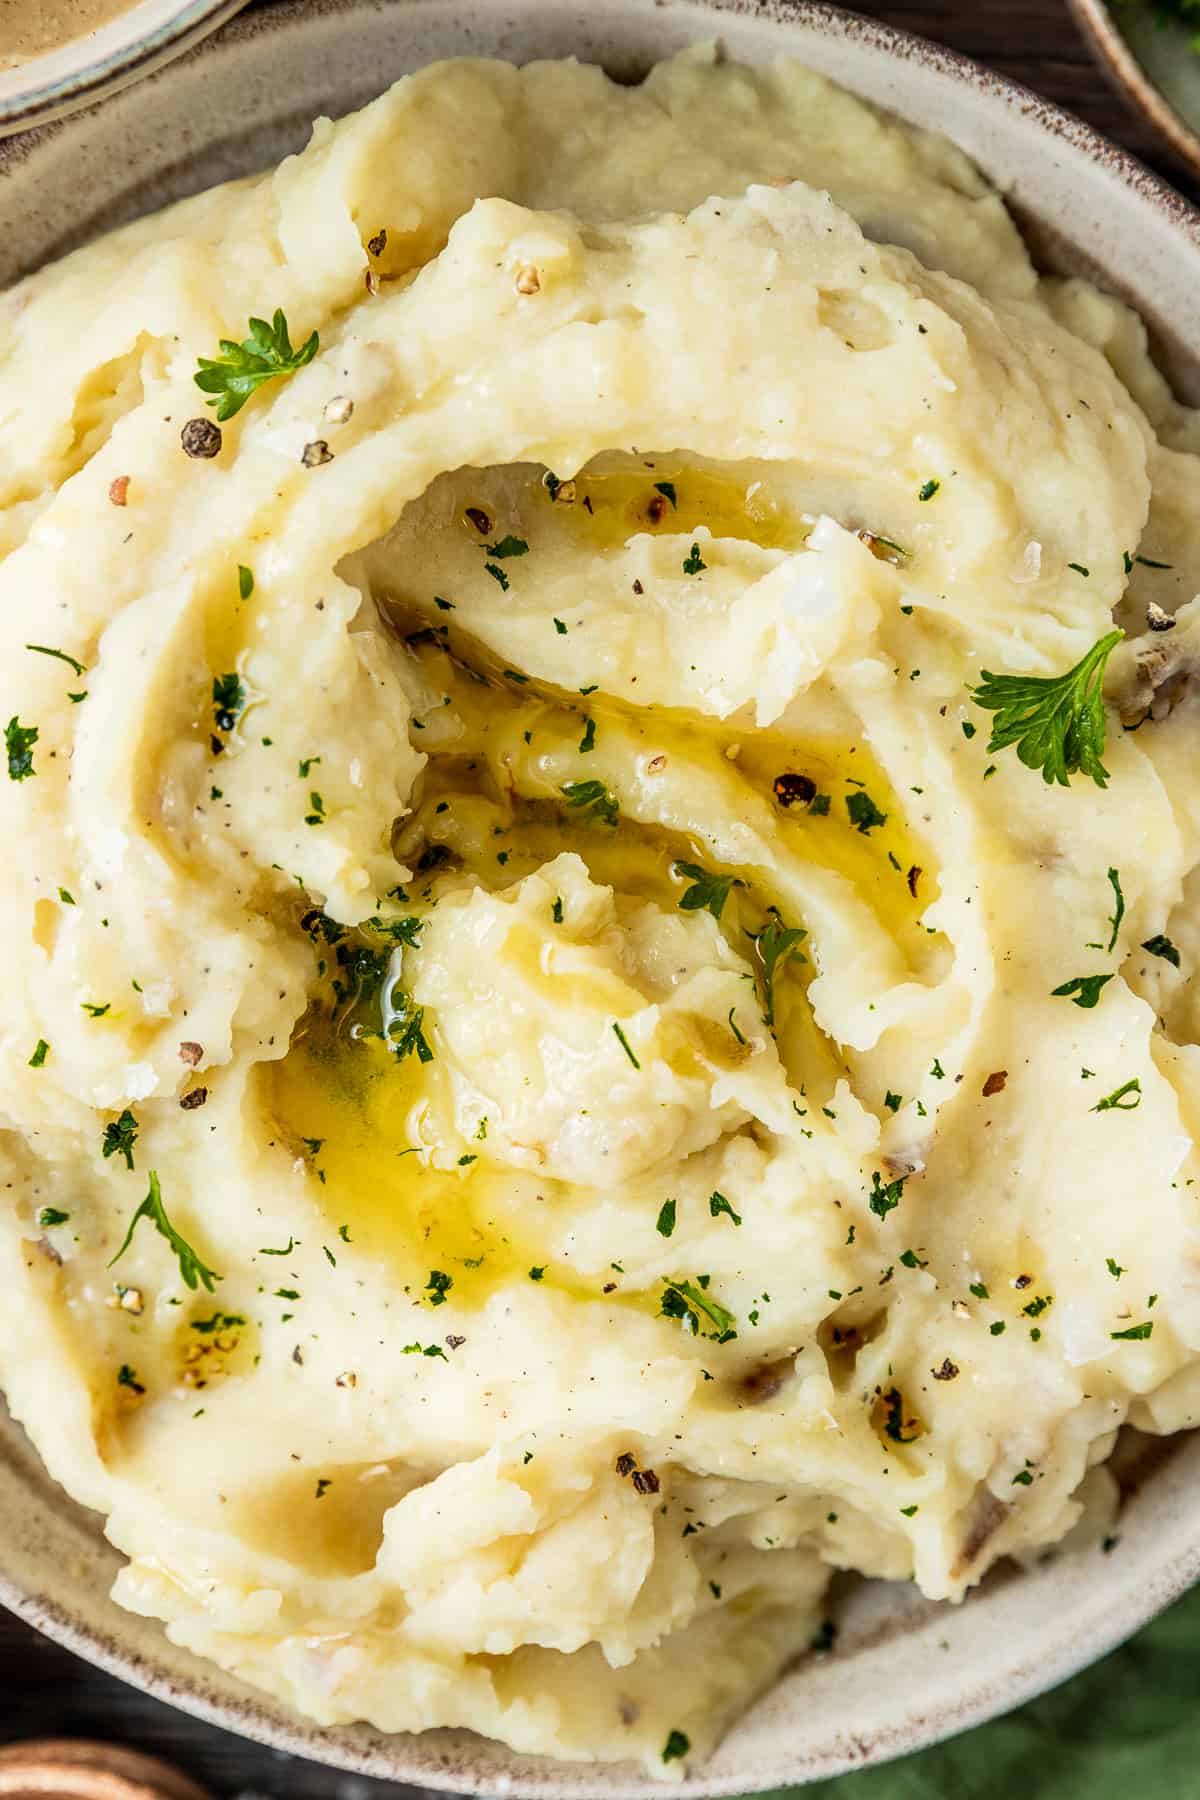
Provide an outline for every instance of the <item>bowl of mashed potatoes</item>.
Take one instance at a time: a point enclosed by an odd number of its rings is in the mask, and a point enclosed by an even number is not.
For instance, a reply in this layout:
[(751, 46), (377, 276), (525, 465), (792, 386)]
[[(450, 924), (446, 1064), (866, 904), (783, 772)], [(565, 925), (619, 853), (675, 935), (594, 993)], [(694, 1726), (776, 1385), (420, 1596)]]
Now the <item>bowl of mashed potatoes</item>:
[(4, 723), (3, 1226), (4, 1600), (82, 1653), (223, 1724), (346, 1767), (482, 1794), (734, 1793), (813, 1778), (912, 1748), (1026, 1698), (1121, 1640), (1200, 1569), (1189, 1509), (1200, 1376), (1195, 739), (1200, 470), (1194, 394), (1200, 236), (1184, 204), (1073, 122), (926, 46), (818, 7), (752, 17), (731, 6), (482, 9), (348, 4), (270, 13), (6, 164), (7, 290), (0, 302), (0, 718)]

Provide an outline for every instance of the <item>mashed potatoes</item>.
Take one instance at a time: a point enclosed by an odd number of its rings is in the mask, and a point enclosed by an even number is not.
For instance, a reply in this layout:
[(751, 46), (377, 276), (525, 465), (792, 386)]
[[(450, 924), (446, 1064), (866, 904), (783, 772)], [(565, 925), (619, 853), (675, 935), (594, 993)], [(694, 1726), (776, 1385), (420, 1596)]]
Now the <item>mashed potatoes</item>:
[[(632, 91), (574, 64), (449, 63), (408, 80), (268, 175), (197, 197), (47, 268), (0, 302), (0, 719), (8, 721), (2, 815), (3, 1386), (50, 1468), (127, 1556), (116, 1598), (324, 1724), (363, 1718), (397, 1731), (457, 1723), (562, 1758), (633, 1756), (672, 1776), (815, 1635), (830, 1570), (862, 1570), (956, 1600), (999, 1558), (1053, 1543), (1112, 1494), (1102, 1466), (1123, 1420), (1165, 1433), (1196, 1422), (1200, 1396), (1195, 701), (1200, 488), (1194, 426), (1152, 372), (1136, 320), (1083, 284), (1039, 281), (1000, 201), (949, 145), (892, 124), (795, 64), (748, 70), (687, 54)], [(990, 749), (987, 671), (1020, 677), (1036, 702), (1114, 626), (1127, 634), (1106, 662), (1107, 737), (1051, 785), (1027, 743)], [(1072, 691), (1048, 741), (1080, 718)]]

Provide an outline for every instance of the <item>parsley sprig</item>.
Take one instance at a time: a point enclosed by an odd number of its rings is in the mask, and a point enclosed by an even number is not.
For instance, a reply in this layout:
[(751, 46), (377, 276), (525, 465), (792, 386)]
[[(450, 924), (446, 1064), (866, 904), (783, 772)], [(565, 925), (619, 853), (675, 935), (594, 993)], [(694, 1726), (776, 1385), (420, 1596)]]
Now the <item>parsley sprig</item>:
[(981, 683), (970, 692), (974, 703), (996, 714), (988, 747), (988, 755), (1014, 744), (1021, 762), (1031, 769), (1040, 769), (1046, 783), (1069, 786), (1070, 776), (1080, 771), (1104, 789), (1109, 775), (1102, 762), (1106, 729), (1103, 695), (1104, 668), (1111, 653), (1124, 634), (1117, 628), (1100, 638), (1073, 667), (1060, 676), (998, 675), (983, 669)]
[(214, 1292), (215, 1282), (222, 1277), (206, 1266), (196, 1252), (171, 1224), (163, 1204), (159, 1179), (156, 1172), (149, 1173), (149, 1189), (146, 1197), (135, 1211), (122, 1244), (107, 1266), (111, 1267), (122, 1257), (132, 1241), (137, 1225), (143, 1217), (150, 1218), (156, 1229), (166, 1240), (178, 1260), (181, 1278), (189, 1289), (195, 1289), (201, 1283), (208, 1292)]
[[(773, 915), (759, 934), (752, 936), (763, 965), (763, 981), (765, 993), (764, 1019), (768, 1026), (774, 1025), (774, 991), (776, 974), (807, 934), (803, 928), (787, 928), (777, 915)], [(806, 960), (801, 952), (800, 961)]]
[(679, 911), (707, 911), (718, 921), (733, 886), (744, 887), (745, 881), (731, 875), (715, 874), (697, 864), (681, 861), (674, 863), (674, 873), (690, 882), (678, 901)]
[(220, 339), (221, 358), (199, 357), (194, 382), (209, 398), (205, 404), (216, 405), (216, 419), (222, 423), (236, 415), (255, 391), (266, 381), (295, 372), (312, 360), (319, 347), (318, 333), (314, 330), (298, 350), (293, 349), (283, 309), (276, 309), (271, 323), (253, 316), (249, 320), (249, 336), (239, 344), (231, 340)]

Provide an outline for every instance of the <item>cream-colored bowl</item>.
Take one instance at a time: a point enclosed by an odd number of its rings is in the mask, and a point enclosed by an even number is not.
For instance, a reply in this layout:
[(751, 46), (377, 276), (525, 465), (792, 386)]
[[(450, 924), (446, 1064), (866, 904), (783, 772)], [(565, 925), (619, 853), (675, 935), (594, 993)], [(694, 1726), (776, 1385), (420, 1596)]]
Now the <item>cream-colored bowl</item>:
[[(0, 135), (45, 124), (140, 78), (186, 50), (241, 8), (247, 0), (123, 0), (109, 0), (104, 7), (90, 9), (101, 22), (12, 68), (3, 66), (5, 45), (0, 43)], [(41, 0), (26, 0), (31, 12), (36, 13)], [(60, 8), (69, 17), (69, 7)]]
[[(26, 142), (0, 143), (0, 281), (8, 280), (108, 225), (222, 178), (261, 166), (300, 144), (314, 114), (347, 112), (405, 71), (445, 54), (494, 53), (514, 59), (578, 54), (629, 80), (687, 42), (718, 35), (733, 56), (757, 62), (786, 51), (906, 118), (948, 132), (1004, 189), (1047, 263), (1090, 273), (1128, 297), (1149, 320), (1179, 388), (1200, 397), (1200, 219), (1172, 192), (1077, 121), (980, 69), (909, 37), (826, 8), (766, 0), (304, 0), (248, 14), (207, 45), (137, 87)], [(840, 1630), (834, 1653), (805, 1656), (734, 1729), (709, 1764), (688, 1774), (682, 1792), (717, 1796), (804, 1782), (907, 1752), (1016, 1705), (1106, 1652), (1200, 1575), (1200, 1438), (1142, 1449), (1126, 1471), (1127, 1499), (1115, 1547), (1064, 1550), (1027, 1570), (997, 1569), (962, 1608), (932, 1607), (907, 1586), (845, 1582), (830, 1600)], [(555, 1800), (609, 1800), (661, 1791), (630, 1765), (565, 1764), (517, 1756), (462, 1731), (388, 1737), (363, 1726), (322, 1731), (169, 1644), (155, 1624), (120, 1612), (106, 1596), (118, 1562), (97, 1525), (51, 1484), (18, 1429), (0, 1433), (0, 1599), (61, 1642), (149, 1692), (233, 1730), (332, 1764), (448, 1790)]]

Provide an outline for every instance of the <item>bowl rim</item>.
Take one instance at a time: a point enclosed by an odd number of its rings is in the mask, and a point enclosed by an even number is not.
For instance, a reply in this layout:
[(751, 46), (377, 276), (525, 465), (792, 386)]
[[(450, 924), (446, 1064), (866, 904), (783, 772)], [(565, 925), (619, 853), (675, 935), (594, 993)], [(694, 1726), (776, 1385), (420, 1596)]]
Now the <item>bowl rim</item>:
[[(226, 1689), (176, 1673), (11, 1577), (0, 1565), (0, 1603), (68, 1650), (149, 1695), (224, 1730), (330, 1767), (449, 1793), (504, 1797), (514, 1793), (514, 1780), (498, 1759), (465, 1768), (462, 1760), (433, 1746), (445, 1733), (365, 1733), (360, 1743), (330, 1734), (265, 1693), (242, 1687), (243, 1698), (232, 1698), (226, 1690), (236, 1679), (217, 1671)], [(719, 34), (722, 17), (754, 19), (777, 25), (801, 25), (828, 39), (852, 41), (906, 63), (918, 63), (966, 90), (1001, 102), (1005, 109), (1095, 162), (1200, 251), (1200, 210), (1165, 179), (1069, 110), (955, 50), (897, 26), (821, 0), (687, 0), (686, 13)], [(830, 1752), (820, 1766), (795, 1768), (782, 1763), (757, 1771), (753, 1790), (726, 1773), (709, 1778), (705, 1764), (686, 1774), (674, 1791), (688, 1797), (726, 1796), (825, 1779), (936, 1744), (1034, 1699), (1114, 1649), (1200, 1578), (1199, 1539), (1173, 1562), (1148, 1572), (1090, 1634), (1073, 1637), (1065, 1652), (1060, 1644), (1046, 1666), (1038, 1652), (1023, 1659), (1011, 1692), (979, 1684), (957, 1708), (917, 1717), (909, 1738)], [(550, 1778), (529, 1789), (547, 1800), (585, 1800), (603, 1793), (604, 1800), (647, 1800), (663, 1791), (661, 1785), (626, 1763), (590, 1765), (597, 1778), (575, 1783), (570, 1774), (590, 1766), (522, 1756), (521, 1762), (545, 1764)], [(277, 0), (233, 22), (221, 36), (222, 50), (288, 31), (315, 17), (352, 13), (363, 7), (427, 6), (432, 0)], [(59, 116), (17, 139), (0, 139), (0, 183), (9, 160), (18, 165), (72, 125)], [(217, 0), (221, 18), (229, 18), (246, 0)], [(396, 1761), (380, 1759), (380, 1741), (397, 1748)], [(672, 0), (635, 0), (648, 11)], [(499, 13), (509, 0), (481, 0)]]
[(62, 120), (68, 114), (148, 74), (201, 40), (244, 7), (248, 0), (176, 0), (171, 16), (148, 29), (136, 27), (138, 8), (136, 2), (107, 24), (116, 40), (96, 57), (57, 74), (39, 76), (37, 71), (76, 45), (85, 45), (92, 33), (86, 33), (9, 71), (18, 78), (28, 72), (33, 85), (19, 85), (8, 97), (0, 93), (0, 137)]
[(1193, 173), (1200, 177), (1200, 132), (1192, 127), (1149, 76), (1117, 25), (1106, 0), (1067, 0), (1074, 20), (1114, 90), (1146, 118)]

